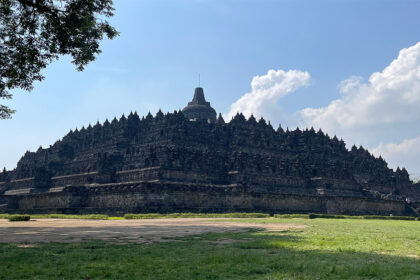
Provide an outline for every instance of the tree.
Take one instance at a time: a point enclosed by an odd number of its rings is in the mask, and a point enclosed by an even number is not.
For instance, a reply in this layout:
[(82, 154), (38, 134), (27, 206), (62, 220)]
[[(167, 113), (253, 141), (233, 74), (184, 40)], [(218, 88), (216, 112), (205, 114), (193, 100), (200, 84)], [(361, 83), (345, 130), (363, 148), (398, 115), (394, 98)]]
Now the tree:
[[(11, 89), (18, 88), (28, 91), (32, 90), (34, 81), (42, 81), (44, 77), (41, 72), (45, 68), (52, 62), (58, 59), (60, 55), (70, 55), (78, 71), (82, 71), (87, 64), (95, 59), (96, 55), (101, 52), (99, 45), (104, 36), (112, 39), (120, 34), (104, 19), (113, 16), (113, 0), (0, 0), (0, 99), (12, 99)], [(10, 118), (14, 111), (6, 106), (0, 104), (0, 119)]]

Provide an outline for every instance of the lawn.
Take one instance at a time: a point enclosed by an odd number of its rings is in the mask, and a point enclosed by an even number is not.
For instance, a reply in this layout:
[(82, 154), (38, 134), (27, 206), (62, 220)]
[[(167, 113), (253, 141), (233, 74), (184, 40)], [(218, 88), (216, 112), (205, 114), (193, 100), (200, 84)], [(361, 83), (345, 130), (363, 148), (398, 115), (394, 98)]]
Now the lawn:
[(167, 242), (148, 244), (114, 244), (103, 241), (92, 241), (65, 244), (57, 243), (35, 244), (0, 244), (0, 279), (420, 279), (420, 221), (344, 219), (270, 219), (243, 219), (242, 222), (274, 223), (292, 223), (308, 225), (303, 229), (296, 229), (279, 232), (270, 232), (254, 231), (239, 233), (206, 234), (167, 240)]

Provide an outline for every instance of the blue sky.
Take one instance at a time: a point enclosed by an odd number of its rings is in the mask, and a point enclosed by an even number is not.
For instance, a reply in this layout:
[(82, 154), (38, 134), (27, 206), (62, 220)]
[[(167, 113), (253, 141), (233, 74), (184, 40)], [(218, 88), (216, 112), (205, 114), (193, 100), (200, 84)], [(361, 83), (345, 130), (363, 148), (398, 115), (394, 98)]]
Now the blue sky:
[[(169, 111), (182, 108), (191, 98), (200, 73), (206, 96), (216, 110), (228, 117), (237, 101), (247, 93), (255, 94), (250, 82), (257, 76), (266, 77), (281, 84), (291, 69), (311, 75), (304, 85), (297, 83), (295, 88), (274, 100), (277, 107), (269, 109), (248, 107), (245, 99), (241, 106), (257, 115), (267, 116), (276, 127), (279, 121), (284, 126), (300, 124), (304, 126), (318, 126), (344, 139), (349, 144), (362, 144), (389, 160), (391, 166), (404, 165), (413, 173), (420, 173), (420, 167), (411, 156), (402, 156), (401, 149), (413, 149), (420, 138), (417, 115), (405, 122), (378, 123), (385, 111), (377, 110), (375, 127), (365, 128), (379, 136), (364, 137), (365, 133), (319, 121), (322, 117), (307, 113), (305, 109), (328, 108), (335, 99), (344, 101), (343, 90), (338, 87), (351, 77), (364, 87), (372, 86), (369, 79), (374, 72), (381, 72), (397, 58), (402, 49), (415, 46), (420, 40), (420, 1), (187, 1), (149, 1), (123, 0), (115, 2), (115, 15), (110, 21), (121, 33), (120, 37), (102, 44), (102, 54), (82, 72), (76, 72), (69, 57), (63, 57), (45, 70), (46, 81), (36, 84), (31, 94), (15, 89), (14, 99), (3, 103), (17, 110), (12, 119), (0, 121), (0, 165), (12, 169), (26, 150), (36, 150), (40, 145), (47, 147), (66, 134), (69, 130), (136, 110), (141, 116), (158, 110)], [(354, 94), (363, 99), (364, 90)], [(389, 128), (404, 127), (400, 132)], [(268, 75), (270, 69), (278, 72)]]

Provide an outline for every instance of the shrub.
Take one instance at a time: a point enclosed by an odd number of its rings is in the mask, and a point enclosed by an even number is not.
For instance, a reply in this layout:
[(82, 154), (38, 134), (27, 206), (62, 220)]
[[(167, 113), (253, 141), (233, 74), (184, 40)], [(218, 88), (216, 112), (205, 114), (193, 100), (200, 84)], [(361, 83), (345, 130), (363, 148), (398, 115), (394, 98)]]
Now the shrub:
[(316, 214), (312, 213), (310, 214), (309, 215), (309, 219), (322, 218), (326, 218), (343, 219), (347, 217), (343, 215), (326, 214)]
[(392, 220), (413, 220), (417, 219), (415, 217), (405, 216), (389, 216), (371, 215), (366, 215), (362, 217), (365, 219), (375, 219)]
[(12, 215), (8, 217), (9, 221), (28, 221), (30, 220), (30, 216), (28, 215)]

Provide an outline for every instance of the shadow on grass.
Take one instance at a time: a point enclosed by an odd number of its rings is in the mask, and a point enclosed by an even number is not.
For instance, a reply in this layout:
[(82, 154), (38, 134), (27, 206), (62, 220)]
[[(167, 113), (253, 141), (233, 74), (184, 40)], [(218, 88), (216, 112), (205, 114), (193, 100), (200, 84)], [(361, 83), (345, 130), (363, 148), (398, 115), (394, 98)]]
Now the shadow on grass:
[(46, 242), (70, 242), (86, 240), (102, 240), (126, 242), (137, 242), (142, 243), (188, 235), (210, 232), (224, 232), (229, 231), (233, 232), (244, 231), (248, 231), (251, 227), (244, 223), (242, 226), (228, 227), (221, 225), (198, 224), (196, 225), (183, 225), (181, 220), (179, 224), (167, 224), (163, 223), (159, 225), (143, 224), (125, 224), (117, 226), (108, 225), (96, 226), (85, 226), (85, 223), (66, 225), (48, 225), (44, 227), (38, 226), (33, 226), (27, 222), (28, 224), (17, 226), (17, 225), (0, 227), (0, 243), (16, 243), (29, 242), (33, 243)]
[[(238, 233), (213, 233), (177, 238), (176, 242), (155, 243), (150, 245), (134, 244), (114, 244), (102, 241), (93, 241), (67, 244), (55, 243), (37, 244), (38, 247), (20, 248), (12, 244), (0, 244), (0, 279), (169, 279), (420, 279), (420, 261), (414, 258), (388, 255), (379, 253), (370, 253), (336, 249), (331, 251), (305, 249), (308, 240), (303, 236), (295, 235), (292, 231), (280, 233), (272, 233), (257, 231)], [(226, 240), (231, 242), (216, 243), (208, 242)]]

